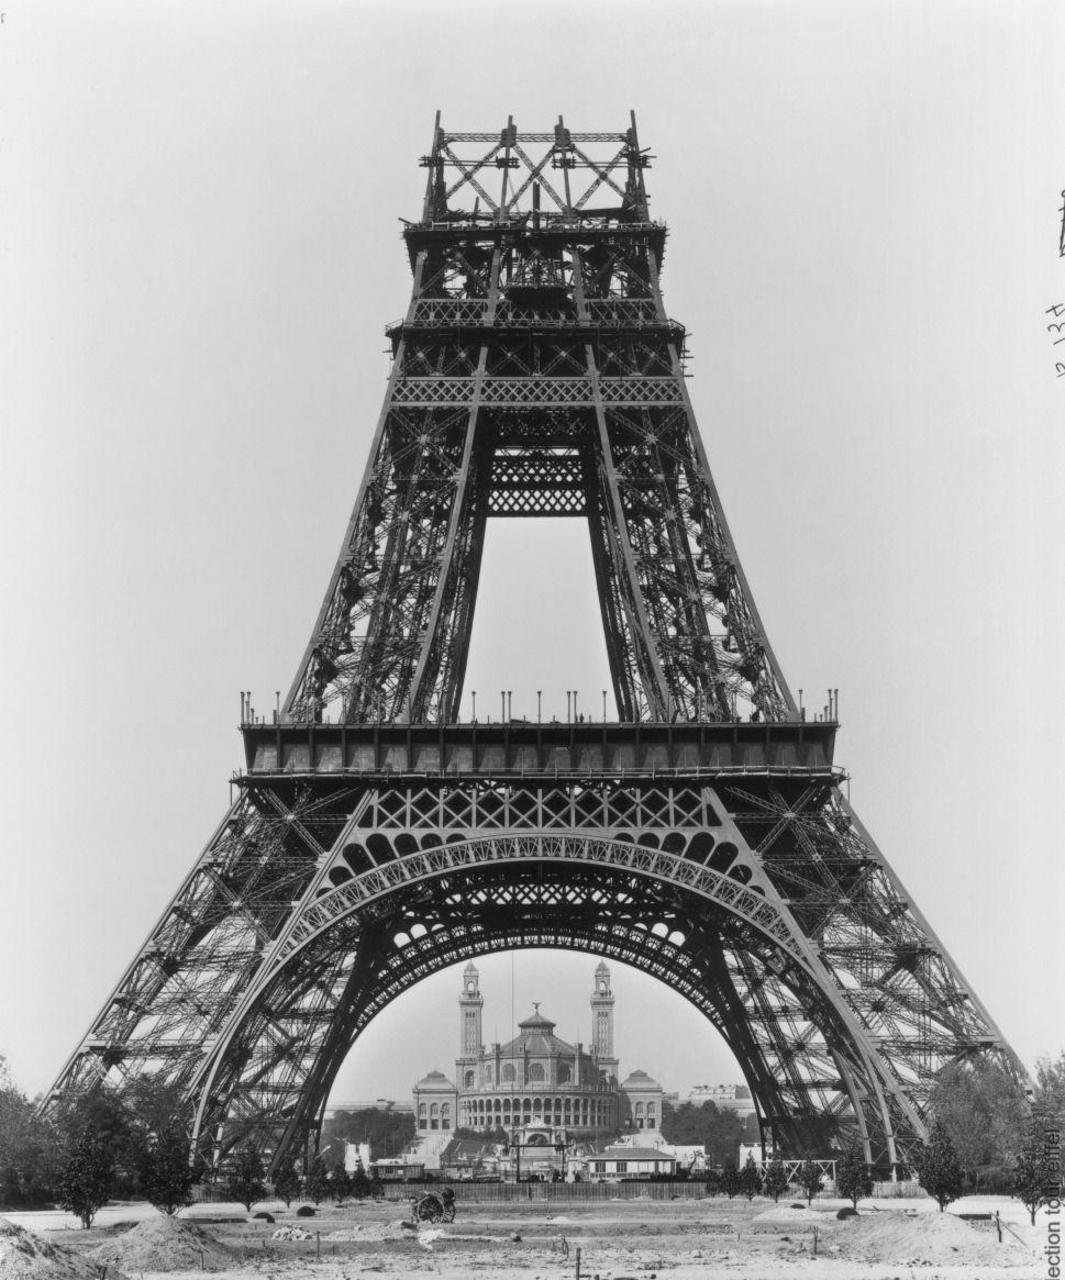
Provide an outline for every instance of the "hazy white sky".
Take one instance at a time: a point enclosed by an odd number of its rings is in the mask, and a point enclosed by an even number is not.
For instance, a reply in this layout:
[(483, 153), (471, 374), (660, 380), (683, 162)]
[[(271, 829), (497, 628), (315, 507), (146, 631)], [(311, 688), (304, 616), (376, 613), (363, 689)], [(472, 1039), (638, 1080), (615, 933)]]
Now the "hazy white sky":
[[(778, 657), (809, 705), (840, 688), (839, 760), (851, 770), (856, 809), (1024, 1060), (1061, 1049), (1063, 732), (1065, 392), (1045, 308), (1065, 300), (1065, 261), (1056, 256), (1065, 161), (1065, 7), (1050, 3), (847, 2), (440, 4), (333, 2), (60, 4), (11, 0), (0, 23), (0, 386), (0, 557), (5, 728), (1, 736), (0, 1047), (28, 1091), (47, 1086), (187, 870), (227, 803), (242, 688), (268, 708), (301, 656), (360, 478), (388, 371), (382, 327), (405, 310), (410, 282), (397, 217), (418, 217), (434, 110), (452, 129), (546, 128), (561, 111), (574, 129), (623, 129), (631, 106), (656, 159), (648, 178), (655, 213), (671, 225), (663, 281), (669, 311), (691, 330), (692, 397), (741, 555)], [(591, 707), (606, 682), (582, 526), (530, 527), (514, 521), (490, 529), (469, 682), (490, 700), (513, 688), (515, 710), (564, 711), (567, 687)], [(337, 1084), (347, 1097), (396, 1093), (455, 1054), (457, 977), (444, 973), (397, 1002), (363, 1036)], [(735, 1075), (700, 1018), (645, 978), (615, 970), (622, 1069), (641, 1065), (674, 1089)], [(537, 998), (570, 1040), (585, 1023), (593, 962), (525, 955), (514, 965), (515, 1018)], [(485, 961), (488, 1034), (510, 1034), (510, 961)]]

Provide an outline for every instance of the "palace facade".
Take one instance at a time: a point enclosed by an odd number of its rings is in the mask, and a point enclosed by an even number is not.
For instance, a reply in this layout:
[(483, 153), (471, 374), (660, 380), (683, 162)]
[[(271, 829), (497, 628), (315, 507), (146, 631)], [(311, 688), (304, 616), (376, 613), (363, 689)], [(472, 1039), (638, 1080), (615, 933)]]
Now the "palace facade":
[(555, 1034), (555, 1024), (534, 1005), (533, 1013), (519, 1024), (519, 1034), (504, 1044), (484, 1045), (482, 1032), (483, 998), (475, 965), (466, 965), (459, 1002), (460, 1036), (454, 1083), (435, 1069), (414, 1087), (414, 1110), (419, 1131), (466, 1129), (487, 1133), (499, 1130), (530, 1145), (563, 1143), (571, 1138), (633, 1130), (658, 1130), (661, 1121), (663, 1092), (660, 1085), (643, 1071), (635, 1071), (619, 1082), (619, 1063), (614, 1051), (614, 1001), (608, 967), (602, 962), (595, 968), (591, 998), (592, 1042), (588, 1046), (566, 1042)]

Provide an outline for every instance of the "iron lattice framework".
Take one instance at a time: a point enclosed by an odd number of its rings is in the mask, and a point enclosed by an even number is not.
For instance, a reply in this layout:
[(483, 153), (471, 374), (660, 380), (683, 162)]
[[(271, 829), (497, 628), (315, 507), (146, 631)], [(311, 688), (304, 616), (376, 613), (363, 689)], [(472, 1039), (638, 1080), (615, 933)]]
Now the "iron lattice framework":
[[(801, 717), (769, 647), (718, 500), (683, 381), (684, 329), (666, 316), (658, 283), (667, 231), (649, 217), (635, 120), (624, 134), (545, 133), (447, 134), (436, 121), (422, 219), (404, 229), (415, 284), (406, 318), (390, 329), (394, 360), (367, 471), (314, 630), (282, 712), (271, 725), (248, 715), (238, 798), (57, 1080), (49, 1099), (145, 1073), (184, 1088), (195, 1110), (195, 1142), (216, 1159), (250, 1136), (279, 1158), (315, 1135), (332, 1080), (361, 1029), (390, 1001), (436, 969), (497, 949), (554, 946), (607, 955), (653, 974), (701, 1009), (728, 1041), (750, 1085), (763, 1126), (786, 1152), (826, 1143), (840, 1125), (854, 1129), (879, 1168), (905, 1166), (925, 1133), (924, 1112), (935, 1072), (956, 1059), (986, 1052), (1019, 1072), (1021, 1066), (843, 798), (832, 758), (836, 724)], [(584, 516), (590, 532), (618, 724), (459, 724), (459, 707), (487, 517)]]

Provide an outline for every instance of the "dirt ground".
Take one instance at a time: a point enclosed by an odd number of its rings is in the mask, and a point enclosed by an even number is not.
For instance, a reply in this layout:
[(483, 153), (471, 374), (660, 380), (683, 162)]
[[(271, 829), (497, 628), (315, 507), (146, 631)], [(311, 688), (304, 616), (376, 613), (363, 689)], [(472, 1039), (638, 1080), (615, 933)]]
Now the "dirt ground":
[[(109, 1206), (87, 1232), (62, 1213), (11, 1213), (7, 1219), (75, 1249), (87, 1258), (139, 1280), (167, 1270), (168, 1280), (202, 1280), (205, 1270), (225, 1270), (226, 1280), (359, 1280), (370, 1277), (440, 1277), (444, 1280), (551, 1280), (577, 1276), (577, 1249), (582, 1280), (876, 1280), (1041, 1280), (1047, 1273), (1039, 1241), (1046, 1242), (1045, 1223), (1030, 1228), (1022, 1206), (1006, 1199), (960, 1202), (942, 1216), (929, 1201), (863, 1201), (858, 1219), (837, 1220), (838, 1201), (817, 1203), (810, 1209), (718, 1198), (699, 1201), (613, 1201), (593, 1203), (460, 1204), (454, 1224), (417, 1230), (403, 1224), (408, 1212), (403, 1201), (320, 1207), (316, 1217), (302, 1218), (278, 1203), (254, 1206), (275, 1216), (274, 1225), (250, 1218), (239, 1205), (199, 1205), (181, 1215), (197, 1224), (219, 1248), (202, 1255), (202, 1267), (188, 1262), (201, 1254), (168, 1242), (153, 1211), (144, 1205)], [(963, 1221), (957, 1214), (996, 1211), (1009, 1226), (1000, 1245), (993, 1223)], [(298, 1226), (312, 1235), (308, 1240), (274, 1239), (279, 1228)]]

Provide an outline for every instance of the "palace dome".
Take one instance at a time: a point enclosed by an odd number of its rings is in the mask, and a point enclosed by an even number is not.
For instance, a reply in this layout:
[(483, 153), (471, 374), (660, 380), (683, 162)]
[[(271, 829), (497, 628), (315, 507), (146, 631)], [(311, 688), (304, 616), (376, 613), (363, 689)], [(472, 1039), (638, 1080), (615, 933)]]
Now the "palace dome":
[(445, 1077), (440, 1070), (432, 1070), (416, 1084), (415, 1089), (421, 1093), (444, 1093), (453, 1094), (455, 1090), (455, 1085)]
[(554, 1035), (555, 1023), (540, 1013), (537, 1008), (534, 1014), (519, 1023), (519, 1035), (501, 1046), (499, 1051), (501, 1057), (519, 1056), (523, 1054), (550, 1057), (562, 1054), (575, 1055), (577, 1050), (574, 1046)]

